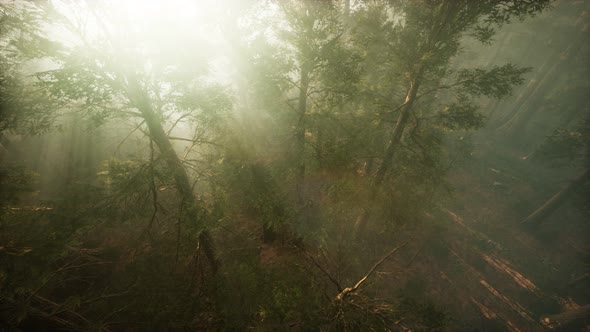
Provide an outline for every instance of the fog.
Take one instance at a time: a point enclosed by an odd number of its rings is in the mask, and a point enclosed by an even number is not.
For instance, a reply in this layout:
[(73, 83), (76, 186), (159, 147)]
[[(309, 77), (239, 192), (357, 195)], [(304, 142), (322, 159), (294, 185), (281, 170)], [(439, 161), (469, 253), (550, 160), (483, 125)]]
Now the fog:
[(164, 330), (355, 331), (473, 330), (494, 331), (584, 331), (590, 328), (589, 225), (590, 66), (589, 60), (590, 1), (424, 0), (252, 1), (26, 1), (0, 1), (0, 331), (160, 331)]

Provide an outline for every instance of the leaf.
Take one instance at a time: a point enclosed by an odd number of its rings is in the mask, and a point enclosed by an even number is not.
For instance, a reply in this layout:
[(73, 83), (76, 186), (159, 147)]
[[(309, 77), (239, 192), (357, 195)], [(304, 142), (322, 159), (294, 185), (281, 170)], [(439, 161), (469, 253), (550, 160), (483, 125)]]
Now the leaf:
[(438, 124), (445, 128), (453, 130), (462, 129), (474, 129), (483, 126), (484, 116), (478, 112), (479, 107), (462, 98), (458, 102), (450, 104), (437, 114), (437, 118)]
[(467, 93), (476, 96), (482, 95), (499, 99), (500, 98), (510, 95), (514, 86), (522, 84), (524, 80), (523, 75), (531, 71), (531, 67), (523, 68), (519, 68), (512, 64), (507, 64), (502, 66), (494, 66), (491, 70), (477, 69), (465, 69), (460, 71), (458, 77), (462, 82), (461, 87), (463, 93)]

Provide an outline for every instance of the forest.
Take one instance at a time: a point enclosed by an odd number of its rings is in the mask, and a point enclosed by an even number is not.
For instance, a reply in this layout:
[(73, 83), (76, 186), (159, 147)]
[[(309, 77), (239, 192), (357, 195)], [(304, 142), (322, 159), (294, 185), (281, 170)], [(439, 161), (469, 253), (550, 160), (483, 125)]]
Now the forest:
[(590, 0), (0, 0), (0, 331), (590, 331)]

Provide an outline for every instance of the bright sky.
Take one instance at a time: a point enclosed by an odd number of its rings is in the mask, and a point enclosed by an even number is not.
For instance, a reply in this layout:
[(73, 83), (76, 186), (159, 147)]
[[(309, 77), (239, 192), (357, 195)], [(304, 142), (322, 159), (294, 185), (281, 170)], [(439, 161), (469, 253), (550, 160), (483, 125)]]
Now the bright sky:
[[(123, 63), (137, 65), (150, 59), (173, 63), (183, 62), (196, 64), (203, 63), (203, 58), (207, 60), (214, 80), (227, 83), (228, 53), (227, 43), (220, 28), (224, 23), (224, 18), (241, 14), (244, 3), (236, 0), (77, 0), (52, 0), (57, 10), (68, 18), (72, 25), (79, 29), (92, 47), (100, 48), (105, 46), (100, 41), (106, 39), (110, 40), (115, 48), (115, 56)], [(70, 44), (79, 44), (81, 40), (62, 27), (51, 27), (51, 34), (63, 42)]]

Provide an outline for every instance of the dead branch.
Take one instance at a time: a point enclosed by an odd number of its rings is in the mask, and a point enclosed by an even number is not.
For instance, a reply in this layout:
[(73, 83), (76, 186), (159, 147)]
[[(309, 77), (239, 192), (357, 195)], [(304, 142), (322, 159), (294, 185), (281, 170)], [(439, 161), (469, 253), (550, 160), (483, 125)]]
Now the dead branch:
[(388, 258), (399, 249), (403, 247), (409, 243), (407, 241), (401, 245), (393, 249), (386, 255), (382, 258), (375, 264), (373, 266), (366, 275), (361, 278), (353, 287), (348, 287), (343, 290), (336, 296), (336, 300), (341, 301), (352, 293), (358, 290), (358, 289), (376, 269)]

